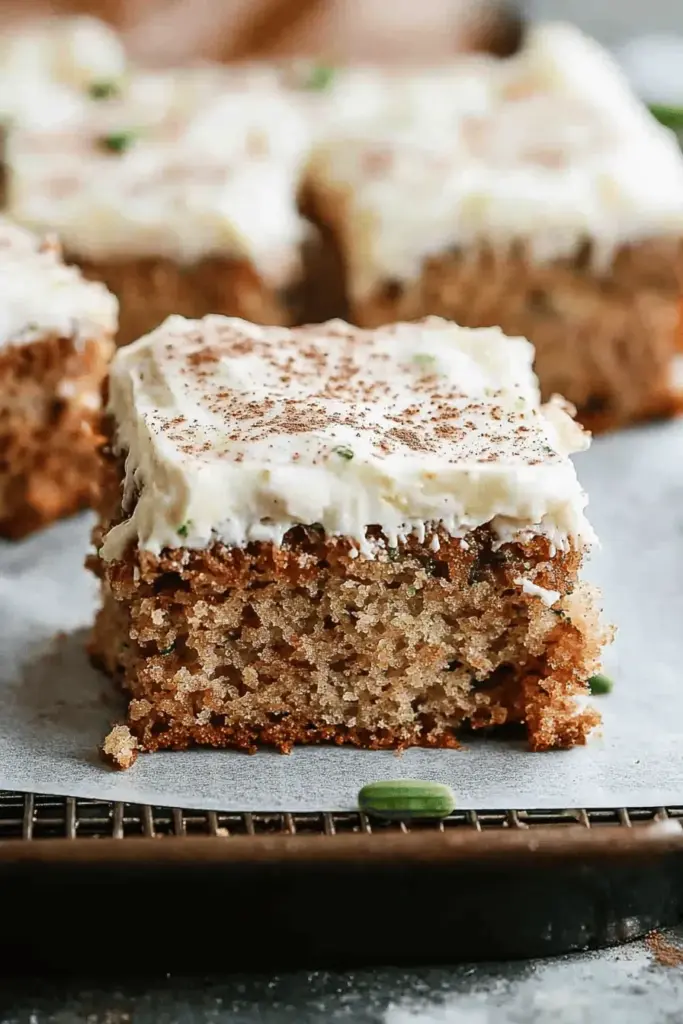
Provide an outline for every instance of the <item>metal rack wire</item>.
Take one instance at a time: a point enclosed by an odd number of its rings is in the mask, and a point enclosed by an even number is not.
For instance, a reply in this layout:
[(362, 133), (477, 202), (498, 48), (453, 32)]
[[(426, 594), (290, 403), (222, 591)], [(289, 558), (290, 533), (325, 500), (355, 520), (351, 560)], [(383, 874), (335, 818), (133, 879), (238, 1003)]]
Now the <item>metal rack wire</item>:
[(135, 836), (157, 837), (199, 835), (226, 838), (236, 835), (315, 834), (332, 836), (342, 833), (408, 832), (418, 830), (446, 831), (454, 828), (478, 831), (491, 830), (518, 830), (544, 826), (580, 825), (586, 828), (607, 827), (628, 828), (663, 820), (679, 820), (683, 825), (683, 807), (532, 810), (457, 810), (442, 822), (385, 822), (372, 819), (359, 812), (318, 812), (298, 813), (228, 812), (190, 810), (26, 793), (0, 792), (0, 839), (38, 840), (44, 838), (105, 838), (124, 839)]
[[(17, 972), (28, 962), (48, 971), (98, 973), (106, 963), (121, 964), (121, 930), (116, 912), (116, 927), (101, 929), (94, 944), (91, 929), (64, 929), (55, 922), (87, 916), (93, 907), (123, 908), (121, 921), (140, 920), (145, 927), (125, 929), (125, 964), (145, 964), (146, 971), (224, 971), (227, 951), (234, 970), (290, 969), (306, 964), (432, 963), (545, 956), (617, 943), (678, 922), (683, 914), (683, 806), (573, 809), (457, 810), (441, 822), (383, 822), (356, 811), (279, 813), (195, 810), (0, 790), (0, 870), (7, 920), (0, 936), (0, 960)], [(215, 929), (218, 912), (229, 924), (223, 944), (196, 943), (198, 931)], [(344, 907), (382, 907), (369, 928), (360, 928), (358, 912), (346, 913)], [(322, 929), (318, 907), (325, 907), (332, 926)], [(53, 927), (35, 928), (38, 919), (53, 922)], [(423, 898), (431, 886), (440, 898)]]

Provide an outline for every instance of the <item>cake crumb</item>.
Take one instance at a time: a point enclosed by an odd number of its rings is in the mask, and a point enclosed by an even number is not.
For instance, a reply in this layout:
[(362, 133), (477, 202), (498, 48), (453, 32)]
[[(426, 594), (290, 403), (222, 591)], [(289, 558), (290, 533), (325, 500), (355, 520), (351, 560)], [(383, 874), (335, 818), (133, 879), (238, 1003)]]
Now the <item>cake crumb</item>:
[(646, 944), (658, 964), (668, 967), (679, 967), (683, 966), (683, 946), (669, 940), (658, 931), (652, 931), (645, 937)]
[(105, 738), (101, 749), (104, 759), (117, 770), (127, 770), (134, 764), (137, 759), (139, 747), (138, 741), (133, 735), (128, 727), (124, 725), (116, 725)]

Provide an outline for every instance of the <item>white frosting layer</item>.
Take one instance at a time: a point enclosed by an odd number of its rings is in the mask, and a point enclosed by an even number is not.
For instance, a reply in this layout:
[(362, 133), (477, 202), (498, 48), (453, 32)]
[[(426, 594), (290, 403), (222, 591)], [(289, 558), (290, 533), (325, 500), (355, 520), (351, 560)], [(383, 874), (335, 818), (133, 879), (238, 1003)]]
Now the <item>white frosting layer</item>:
[(101, 284), (85, 280), (76, 267), (66, 266), (61, 260), (59, 249), (49, 244), (41, 246), (35, 236), (0, 219), (0, 346), (27, 343), (49, 332), (65, 337), (88, 337), (113, 334), (117, 328), (118, 306), (116, 298)]
[(104, 559), (118, 558), (130, 541), (156, 554), (166, 547), (205, 547), (216, 539), (240, 548), (253, 541), (280, 543), (291, 526), (320, 524), (328, 534), (349, 537), (365, 557), (377, 551), (366, 537), (367, 526), (381, 526), (390, 547), (413, 531), (422, 538), (439, 523), (455, 537), (488, 522), (501, 540), (542, 533), (558, 546), (589, 543), (594, 537), (583, 512), (586, 501), (568, 454), (586, 446), (587, 439), (559, 402), (539, 410), (537, 383), (531, 369), (533, 350), (527, 340), (506, 338), (499, 329), (467, 330), (437, 318), (363, 333), (339, 321), (297, 330), (259, 327), (237, 319), (213, 316), (194, 322), (175, 316), (147, 336), (117, 353), (111, 368), (109, 409), (116, 423), (116, 448), (126, 455), (124, 510), (130, 517), (107, 534), (102, 551)]
[(529, 596), (537, 597), (548, 607), (552, 607), (560, 598), (562, 594), (558, 591), (544, 588), (525, 578), (519, 578), (514, 580), (515, 584), (519, 585), (524, 593)]
[(532, 259), (545, 260), (571, 255), (590, 237), (597, 268), (607, 266), (619, 244), (659, 235), (683, 234), (683, 158), (672, 132), (658, 124), (635, 97), (616, 65), (599, 46), (568, 25), (554, 24), (533, 28), (522, 51), (510, 60), (464, 59), (449, 74), (434, 72), (396, 91), (397, 101), (381, 118), (373, 117), (323, 141), (311, 163), (311, 177), (337, 227), (348, 260), (351, 290), (362, 298), (382, 279), (408, 280), (418, 275), (424, 256), (457, 246), (475, 246), (483, 241), (503, 250), (514, 240), (526, 239)]
[(122, 79), (127, 69), (127, 59), (122, 42), (114, 29), (99, 19), (88, 16), (49, 18), (32, 22), (11, 29), (0, 35), (0, 65), (2, 72), (17, 81), (23, 78), (63, 84), (78, 89), (85, 89), (94, 81), (110, 81)]
[[(250, 259), (273, 286), (288, 283), (299, 271), (299, 247), (306, 230), (295, 203), (298, 184), (309, 145), (308, 127), (295, 102), (277, 87), (276, 74), (256, 69), (230, 72), (212, 67), (171, 73), (147, 73), (132, 76), (119, 97), (91, 103), (53, 131), (18, 130), (11, 133), (7, 146), (8, 210), (17, 221), (37, 231), (55, 230), (68, 253), (94, 260), (139, 256), (166, 257), (182, 262), (194, 262), (202, 257), (219, 256)], [(126, 135), (123, 146), (114, 152), (107, 148), (106, 138)]]
[(126, 74), (127, 60), (123, 44), (114, 29), (96, 18), (82, 16), (69, 18), (60, 17), (30, 22), (0, 34), (0, 120), (39, 130), (56, 126), (77, 115), (85, 106), (88, 87), (97, 82), (119, 82)]

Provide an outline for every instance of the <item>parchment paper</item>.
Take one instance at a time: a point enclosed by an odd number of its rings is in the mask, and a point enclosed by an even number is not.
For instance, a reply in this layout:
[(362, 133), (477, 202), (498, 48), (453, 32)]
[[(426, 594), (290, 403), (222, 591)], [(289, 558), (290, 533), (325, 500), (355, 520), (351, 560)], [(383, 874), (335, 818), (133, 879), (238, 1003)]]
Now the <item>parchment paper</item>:
[(107, 680), (89, 666), (82, 649), (96, 598), (95, 585), (82, 567), (90, 526), (89, 515), (62, 523), (23, 543), (0, 547), (0, 788), (210, 809), (241, 810), (338, 810), (355, 808), (358, 788), (370, 780), (409, 776), (449, 782), (461, 808), (545, 808), (575, 806), (665, 805), (683, 800), (683, 422), (640, 428), (596, 440), (591, 450), (578, 458), (579, 473), (591, 497), (590, 512), (603, 546), (591, 559), (587, 574), (604, 588), (606, 615), (620, 627), (617, 641), (606, 657), (606, 668), (617, 680), (612, 695), (596, 699), (604, 715), (604, 729), (585, 748), (533, 755), (517, 742), (477, 739), (454, 751), (410, 750), (402, 755), (322, 747), (297, 749), (290, 757), (266, 751), (253, 756), (226, 750), (143, 755), (129, 772), (115, 773), (98, 761), (97, 748), (110, 725), (122, 712), (120, 700)]

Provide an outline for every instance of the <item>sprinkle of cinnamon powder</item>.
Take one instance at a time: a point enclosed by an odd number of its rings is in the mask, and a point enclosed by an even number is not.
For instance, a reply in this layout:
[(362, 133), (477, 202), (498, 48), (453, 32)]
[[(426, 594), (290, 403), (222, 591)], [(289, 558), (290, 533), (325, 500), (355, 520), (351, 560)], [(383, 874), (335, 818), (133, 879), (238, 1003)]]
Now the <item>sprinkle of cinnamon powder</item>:
[[(468, 400), (462, 389), (437, 373), (424, 374), (416, 366), (398, 366), (395, 380), (386, 364), (390, 357), (376, 345), (377, 333), (353, 328), (339, 322), (297, 329), (257, 328), (237, 322), (204, 322), (189, 345), (166, 347), (165, 358), (174, 363), (185, 388), (201, 391), (201, 407), (229, 430), (222, 435), (238, 447), (217, 451), (204, 421), (186, 421), (181, 415), (166, 419), (162, 410), (155, 410), (152, 424), (188, 455), (228, 458), (242, 462), (250, 447), (283, 436), (307, 435), (307, 456), (313, 464), (328, 458), (335, 446), (349, 442), (348, 429), (376, 459), (407, 452), (435, 454), (449, 463), (492, 463), (504, 458), (534, 466), (558, 457), (524, 421), (524, 402), (512, 411), (493, 401), (502, 393), (490, 388), (485, 399)], [(268, 381), (267, 388), (235, 387), (227, 387), (217, 368), (222, 361), (248, 359)], [(400, 325), (385, 329), (388, 335), (402, 329)]]

